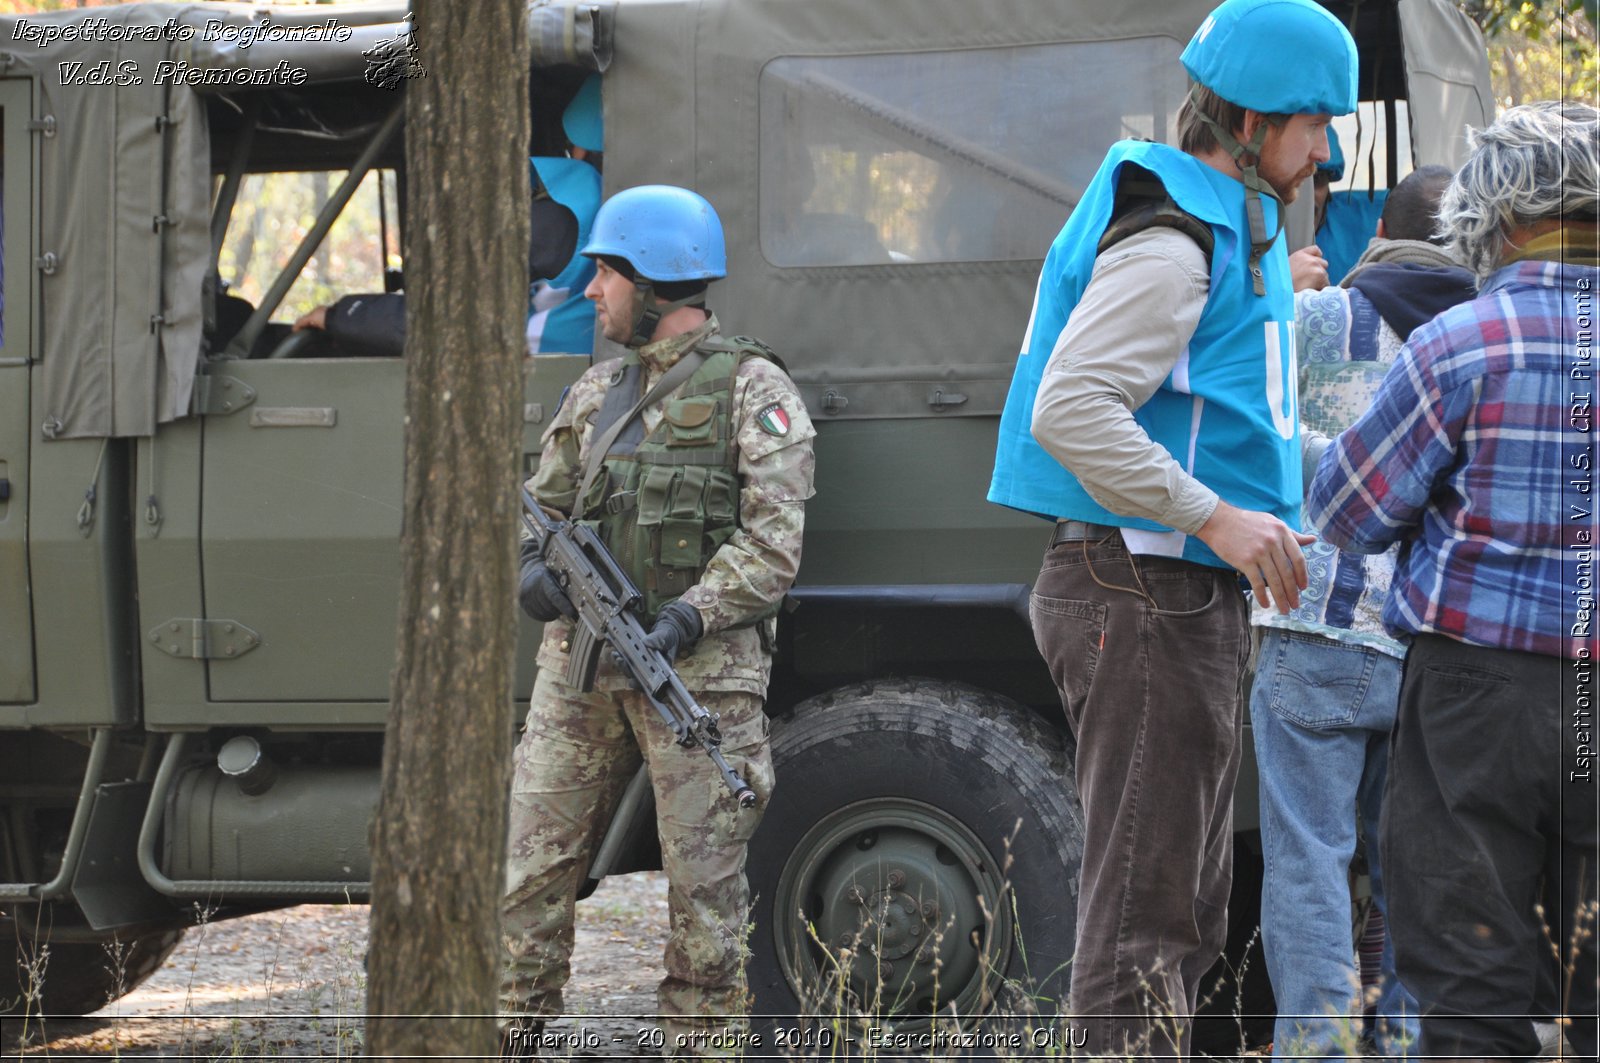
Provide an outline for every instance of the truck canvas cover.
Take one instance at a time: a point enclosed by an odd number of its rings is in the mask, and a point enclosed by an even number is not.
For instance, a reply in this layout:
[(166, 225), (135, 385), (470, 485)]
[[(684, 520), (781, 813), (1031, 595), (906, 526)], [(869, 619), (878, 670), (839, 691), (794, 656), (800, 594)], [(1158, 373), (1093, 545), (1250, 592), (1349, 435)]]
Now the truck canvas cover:
[[(826, 419), (993, 415), (1003, 406), (1041, 259), (1110, 142), (1130, 136), (1175, 142), (1175, 118), (1188, 87), (1177, 57), (1213, 2), (1080, 0), (885, 0), (823, 7), (800, 0), (631, 0), (615, 8), (614, 63), (606, 77), (608, 191), (652, 181), (692, 186), (716, 204), (728, 233), (729, 275), (711, 293), (737, 327), (767, 339), (785, 358), (814, 414)], [(1432, 93), (1428, 106), (1459, 121), (1414, 131), (1417, 162), (1457, 163), (1464, 153), (1463, 124), (1484, 125), (1492, 115), (1487, 69), (1471, 23), (1449, 0), (1398, 0), (1411, 91)], [(1396, 2), (1355, 4), (1359, 20), (1393, 18)], [(659, 149), (645, 155), (626, 150), (640, 136)]]
[[(152, 3), (88, 9), (43, 20), (26, 16), (0, 18), (0, 70), (6, 76), (33, 75), (40, 146), (39, 268), (41, 273), (43, 402), (34, 417), (44, 438), (145, 436), (188, 411), (200, 348), (203, 286), (210, 226), (210, 148), (200, 87), (183, 81), (184, 69), (268, 71), (293, 53), (292, 65), (306, 71), (306, 83), (361, 77), (363, 50), (401, 30), (397, 5), (340, 7), (336, 18), (352, 31), (347, 40), (293, 44), (251, 41), (225, 30), (259, 21), (259, 9), (237, 5)], [(282, 27), (326, 23), (330, 8), (271, 10), (271, 22)]]
[[(627, 4), (534, 0), (528, 12), (536, 62), (606, 70), (607, 192), (649, 182), (695, 187), (716, 205), (727, 226), (730, 277), (712, 292), (742, 329), (767, 338), (785, 356), (817, 413), (844, 419), (997, 413), (1003, 402), (1040, 260), (1108, 143), (1131, 135), (1171, 141), (1186, 85), (1176, 57), (1210, 4), (1151, 0), (881, 0), (840, 6), (793, 0), (630, 0)], [(52, 32), (97, 25), (97, 35), (40, 37), (41, 19), (0, 18), (0, 61), (7, 76), (33, 75), (41, 142), (38, 242), (41, 277), (43, 395), (33, 417), (44, 438), (143, 436), (188, 412), (199, 355), (212, 185), (204, 97), (250, 90), (147, 76), (162, 61), (210, 70), (270, 71), (285, 62), (305, 72), (305, 84), (362, 78), (366, 50), (405, 31), (403, 4), (263, 8), (242, 5), (149, 3), (52, 15)], [(1462, 123), (1484, 123), (1491, 111), (1485, 64), (1462, 61), (1471, 26), (1449, 0), (1373, 0), (1360, 10), (1399, 5), (1411, 93), (1430, 93), (1430, 111), (1462, 120), (1413, 130), (1416, 163), (1456, 161)], [(282, 28), (322, 25), (331, 17), (352, 31), (340, 41), (247, 40), (238, 30), (265, 19)], [(94, 68), (108, 61), (112, 76), (128, 61), (147, 73), (141, 84), (95, 84)], [(133, 28), (184, 28), (138, 37)]]

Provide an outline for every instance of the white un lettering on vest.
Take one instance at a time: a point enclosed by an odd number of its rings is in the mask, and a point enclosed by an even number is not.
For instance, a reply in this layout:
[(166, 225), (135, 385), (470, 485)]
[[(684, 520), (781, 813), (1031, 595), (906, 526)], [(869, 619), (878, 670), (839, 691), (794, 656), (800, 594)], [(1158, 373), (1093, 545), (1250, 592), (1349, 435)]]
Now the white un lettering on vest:
[(1264, 324), (1265, 342), (1266, 394), (1275, 428), (1282, 439), (1289, 440), (1293, 438), (1297, 421), (1298, 389), (1297, 355), (1293, 322), (1268, 321)]

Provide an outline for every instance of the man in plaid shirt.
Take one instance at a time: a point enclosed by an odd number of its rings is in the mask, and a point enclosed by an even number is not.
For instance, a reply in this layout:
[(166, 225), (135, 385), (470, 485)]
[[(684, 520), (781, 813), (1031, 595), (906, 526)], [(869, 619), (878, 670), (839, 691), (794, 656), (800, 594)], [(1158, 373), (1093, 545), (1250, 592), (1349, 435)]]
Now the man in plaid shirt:
[(1399, 977), (1422, 1006), (1422, 1054), (1449, 1057), (1533, 1056), (1539, 1047), (1530, 1022), (1538, 980), (1561, 958), (1568, 1040), (1589, 1058), (1596, 1047), (1597, 792), (1593, 775), (1592, 576), (1595, 518), (1592, 484), (1593, 297), (1600, 280), (1596, 218), (1600, 187), (1600, 112), (1580, 104), (1544, 103), (1514, 108), (1473, 138), (1472, 154), (1445, 194), (1440, 215), (1453, 252), (1482, 279), (1479, 298), (1453, 308), (1413, 333), (1368, 412), (1322, 455), (1306, 509), (1325, 539), (1346, 550), (1369, 554), (1403, 542), (1383, 620), (1390, 633), (1409, 641), (1381, 832)]

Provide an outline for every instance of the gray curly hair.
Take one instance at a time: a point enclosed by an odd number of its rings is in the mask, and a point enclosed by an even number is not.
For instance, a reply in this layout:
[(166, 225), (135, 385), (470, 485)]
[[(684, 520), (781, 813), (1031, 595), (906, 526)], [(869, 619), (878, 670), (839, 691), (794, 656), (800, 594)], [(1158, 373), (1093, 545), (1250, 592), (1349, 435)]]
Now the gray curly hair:
[(1471, 154), (1444, 193), (1439, 208), (1439, 233), (1455, 257), (1483, 279), (1497, 267), (1505, 252), (1504, 237), (1512, 227), (1558, 218), (1594, 223), (1600, 195), (1600, 110), (1576, 102), (1546, 101), (1513, 107), (1487, 128), (1468, 132)]

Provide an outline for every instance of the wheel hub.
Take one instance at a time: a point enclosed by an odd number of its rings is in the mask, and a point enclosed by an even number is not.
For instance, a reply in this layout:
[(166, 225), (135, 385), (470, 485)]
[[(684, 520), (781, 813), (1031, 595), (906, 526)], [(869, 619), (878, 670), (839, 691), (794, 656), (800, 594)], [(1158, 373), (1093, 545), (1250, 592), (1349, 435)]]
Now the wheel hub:
[(853, 1006), (884, 1014), (928, 1013), (955, 1004), (960, 1012), (974, 1012), (983, 997), (984, 983), (1005, 969), (1012, 935), (1003, 882), (992, 859), (972, 832), (940, 809), (903, 799), (881, 798), (849, 805), (820, 821), (795, 848), (778, 884), (777, 935), (782, 966), (800, 1000), (814, 1000), (830, 973), (834, 991), (848, 997)]

